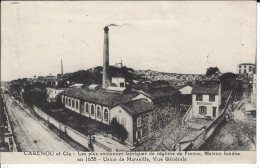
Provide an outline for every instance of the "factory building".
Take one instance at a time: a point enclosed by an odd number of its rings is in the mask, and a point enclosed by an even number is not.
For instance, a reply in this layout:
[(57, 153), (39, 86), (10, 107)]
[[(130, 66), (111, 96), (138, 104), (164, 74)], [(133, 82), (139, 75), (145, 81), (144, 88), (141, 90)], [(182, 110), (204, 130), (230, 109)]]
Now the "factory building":
[[(127, 88), (125, 78), (120, 74), (110, 77), (109, 70), (109, 30), (107, 25), (104, 29), (104, 39), (103, 62), (103, 68), (102, 87), (93, 84), (87, 87), (81, 88), (70, 88), (61, 94), (61, 99), (65, 107), (84, 116), (105, 124), (109, 125), (114, 117), (119, 123), (124, 126), (128, 133), (128, 138), (124, 141), (131, 146), (134, 146), (146, 139), (150, 136), (154, 111), (154, 104), (158, 104), (161, 101), (169, 100), (173, 101), (178, 99), (168, 99), (171, 97), (178, 97), (179, 91), (172, 87), (162, 88), (157, 88), (141, 91), (133, 91)], [(179, 104), (177, 100), (175, 104)]]

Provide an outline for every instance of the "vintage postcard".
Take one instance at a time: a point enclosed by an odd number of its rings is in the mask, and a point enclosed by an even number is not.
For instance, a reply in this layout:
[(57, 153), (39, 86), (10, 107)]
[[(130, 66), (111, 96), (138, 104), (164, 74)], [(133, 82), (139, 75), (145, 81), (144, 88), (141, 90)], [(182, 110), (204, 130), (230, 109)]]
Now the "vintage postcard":
[(145, 164), (230, 163), (256, 163), (256, 16), (256, 1), (73, 1), (2, 1), (1, 6), (1, 97), (0, 101), (1, 147), (1, 164), (37, 163), (44, 164), (57, 163), (92, 164), (103, 163), (108, 164), (112, 163), (131, 164), (136, 163)]

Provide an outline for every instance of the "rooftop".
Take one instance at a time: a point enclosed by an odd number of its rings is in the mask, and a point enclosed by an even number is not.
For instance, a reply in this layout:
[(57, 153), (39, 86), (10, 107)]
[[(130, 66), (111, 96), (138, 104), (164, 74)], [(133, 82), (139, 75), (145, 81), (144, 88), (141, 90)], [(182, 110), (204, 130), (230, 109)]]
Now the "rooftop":
[(47, 88), (59, 90), (64, 90), (69, 89), (65, 87), (53, 86), (49, 86), (51, 87), (45, 87)]
[(217, 96), (220, 87), (220, 83), (217, 81), (197, 81), (194, 85), (192, 90), (192, 94), (216, 94)]
[(67, 96), (75, 98), (84, 100), (86, 101), (104, 105), (110, 107), (114, 106), (117, 103), (124, 101), (128, 101), (132, 99), (139, 94), (136, 92), (124, 93), (112, 92), (102, 88), (95, 90), (91, 90), (86, 88), (82, 89), (78, 88), (69, 88), (65, 93)]
[(144, 89), (140, 92), (146, 95), (147, 96), (152, 99), (156, 99), (164, 97), (167, 97), (179, 94), (181, 93), (176, 89), (173, 87), (169, 86), (167, 87), (162, 87), (154, 88)]
[(152, 111), (154, 108), (153, 104), (144, 99), (138, 99), (136, 100), (131, 100), (126, 102), (122, 102), (117, 105), (121, 106), (124, 109), (131, 115), (139, 114), (142, 113), (150, 111)]

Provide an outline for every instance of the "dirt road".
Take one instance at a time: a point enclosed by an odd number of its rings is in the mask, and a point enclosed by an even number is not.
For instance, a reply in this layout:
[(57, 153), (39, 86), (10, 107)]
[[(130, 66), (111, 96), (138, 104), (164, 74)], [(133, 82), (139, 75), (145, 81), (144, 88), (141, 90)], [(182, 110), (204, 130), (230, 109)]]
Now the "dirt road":
[(14, 136), (17, 144), (20, 148), (21, 151), (75, 151), (74, 149), (43, 125), (36, 120), (36, 119), (32, 117), (17, 103), (11, 98), (8, 98), (6, 102), (7, 111), (8, 111), (13, 129)]

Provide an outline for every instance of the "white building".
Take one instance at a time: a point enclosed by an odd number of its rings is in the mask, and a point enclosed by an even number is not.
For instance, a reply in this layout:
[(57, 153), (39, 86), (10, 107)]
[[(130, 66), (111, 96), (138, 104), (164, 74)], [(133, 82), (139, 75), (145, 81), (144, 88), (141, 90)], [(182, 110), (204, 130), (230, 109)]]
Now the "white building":
[(111, 83), (115, 84), (117, 88), (118, 87), (125, 88), (126, 87), (125, 84), (125, 78), (123, 77), (117, 76), (119, 77), (112, 77), (112, 79)]
[(56, 102), (57, 100), (57, 98), (58, 94), (59, 94), (67, 89), (65, 88), (52, 87), (48, 87), (46, 88), (47, 98), (47, 102)]
[(126, 141), (129, 145), (133, 146), (137, 143), (140, 142), (149, 137), (152, 128), (153, 108), (153, 104), (145, 99), (139, 99), (135, 100), (131, 100), (126, 102), (122, 102), (114, 106), (111, 110), (110, 121), (114, 118), (116, 118), (118, 123), (122, 124), (124, 126), (128, 133), (128, 137)]
[(255, 65), (251, 63), (242, 63), (238, 65), (237, 68), (237, 73), (240, 74), (252, 74), (253, 73), (253, 69)]
[(196, 118), (209, 118), (214, 119), (218, 117), (219, 115), (219, 108), (221, 104), (221, 85), (219, 82), (213, 81), (199, 81), (194, 84), (192, 92), (192, 103), (193, 117)]

